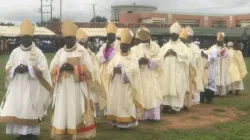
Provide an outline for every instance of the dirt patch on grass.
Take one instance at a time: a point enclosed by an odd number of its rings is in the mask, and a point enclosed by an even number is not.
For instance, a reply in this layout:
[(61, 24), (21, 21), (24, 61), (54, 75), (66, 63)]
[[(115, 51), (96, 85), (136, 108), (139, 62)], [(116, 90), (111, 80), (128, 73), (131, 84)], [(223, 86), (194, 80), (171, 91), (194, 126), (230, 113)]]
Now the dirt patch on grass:
[(245, 115), (246, 113), (235, 108), (231, 108), (227, 107), (210, 105), (206, 104), (202, 104), (200, 105), (194, 106), (187, 111), (183, 111), (176, 114), (171, 115), (167, 114), (162, 114), (161, 121), (157, 123), (153, 123), (158, 125), (156, 127), (152, 127), (152, 123), (153, 122), (141, 122), (139, 126), (146, 129), (148, 128), (153, 129), (165, 130), (170, 129), (185, 129), (200, 128), (207, 127), (214, 124), (228, 122), (238, 118), (239, 117)]

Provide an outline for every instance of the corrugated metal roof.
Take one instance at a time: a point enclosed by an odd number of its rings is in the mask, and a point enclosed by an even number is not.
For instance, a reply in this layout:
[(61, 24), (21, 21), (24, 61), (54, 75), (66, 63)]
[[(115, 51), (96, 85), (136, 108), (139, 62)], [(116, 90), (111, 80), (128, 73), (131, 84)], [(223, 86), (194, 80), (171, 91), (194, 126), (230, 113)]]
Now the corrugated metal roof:
[[(116, 26), (119, 28), (138, 28), (143, 25), (149, 28), (165, 28), (170, 26), (171, 25), (165, 24), (144, 24), (146, 23), (140, 24), (126, 24), (116, 23)], [(79, 27), (77, 28), (106, 28), (107, 24), (108, 23), (100, 22), (96, 23), (88, 22), (76, 22), (78, 23), (74, 23)], [(46, 29), (47, 28), (52, 31), (58, 34), (61, 34), (61, 23), (57, 22), (51, 22), (46, 25)]]
[[(247, 39), (248, 36), (250, 36), (250, 29), (244, 28), (209, 28), (193, 27), (195, 37), (196, 36), (207, 36), (212, 37), (217, 35), (217, 32), (223, 32), (226, 34), (226, 38), (236, 38)], [(119, 28), (128, 28), (132, 29), (136, 34), (136, 30), (142, 25), (144, 25), (150, 29), (152, 35), (169, 35), (169, 29), (170, 25), (166, 24), (117, 24), (115, 25)], [(107, 23), (90, 23), (84, 22), (86, 23), (76, 23), (79, 28), (106, 28)], [(61, 34), (60, 23), (50, 23), (45, 27), (47, 28), (54, 32), (58, 34)]]
[(195, 27), (193, 28), (195, 36), (216, 36), (218, 32), (224, 32), (227, 38), (228, 37), (243, 37), (247, 35), (246, 33), (246, 29), (242, 28), (205, 28)]
[[(192, 28), (194, 31), (194, 36), (207, 36), (211, 37), (216, 36), (218, 32), (224, 32), (226, 36), (226, 38), (244, 38), (248, 36), (247, 32), (246, 29), (242, 28), (234, 28), (230, 29), (226, 28), (205, 28), (196, 27)], [(170, 35), (170, 33), (169, 28), (150, 28), (151, 34), (154, 35)], [(137, 29), (133, 29), (134, 32)], [(249, 31), (250, 33), (250, 30)]]

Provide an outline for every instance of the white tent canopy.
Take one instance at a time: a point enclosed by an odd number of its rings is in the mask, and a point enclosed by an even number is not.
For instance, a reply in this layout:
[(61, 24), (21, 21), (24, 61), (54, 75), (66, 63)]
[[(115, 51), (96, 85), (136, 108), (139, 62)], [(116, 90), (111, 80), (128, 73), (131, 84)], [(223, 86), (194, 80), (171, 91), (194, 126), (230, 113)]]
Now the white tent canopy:
[[(20, 27), (18, 26), (0, 26), (0, 36), (13, 37), (20, 36)], [(51, 36), (55, 36), (56, 34), (48, 29), (43, 27), (35, 27), (35, 31), (34, 35), (38, 35)]]
[[(106, 28), (80, 28), (85, 31), (86, 34), (90, 37), (100, 36), (101, 37), (106, 37), (107, 35)], [(119, 37), (120, 37), (121, 32), (123, 29), (124, 28), (119, 28), (117, 31), (117, 32), (116, 36)]]

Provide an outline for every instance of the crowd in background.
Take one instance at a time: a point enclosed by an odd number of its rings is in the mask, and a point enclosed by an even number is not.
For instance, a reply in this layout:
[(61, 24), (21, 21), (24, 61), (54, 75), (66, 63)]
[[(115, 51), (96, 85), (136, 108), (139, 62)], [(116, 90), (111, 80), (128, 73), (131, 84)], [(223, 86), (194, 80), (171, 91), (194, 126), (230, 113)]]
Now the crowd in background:
[[(61, 37), (39, 37), (34, 37), (34, 41), (37, 47), (38, 47), (45, 53), (53, 53), (55, 52), (64, 46), (64, 43)], [(14, 49), (20, 45), (20, 37), (0, 37), (0, 54), (10, 54)], [(89, 41), (89, 47), (92, 51), (92, 52), (96, 53), (98, 52), (100, 47), (105, 43), (105, 38), (101, 37), (98, 37), (94, 38), (90, 38)], [(201, 48), (207, 48), (211, 46), (215, 43), (213, 38), (196, 38), (194, 42)], [(227, 44), (227, 42), (232, 41), (236, 43), (240, 43), (241, 45), (241, 52), (242, 50), (244, 57), (248, 57), (250, 53), (250, 48), (249, 50), (250, 45), (250, 41), (240, 42), (241, 41), (232, 40), (228, 40), (224, 43)], [(166, 37), (158, 36), (157, 37), (153, 37), (152, 40), (156, 42), (159, 46), (162, 46), (169, 41), (169, 37)]]

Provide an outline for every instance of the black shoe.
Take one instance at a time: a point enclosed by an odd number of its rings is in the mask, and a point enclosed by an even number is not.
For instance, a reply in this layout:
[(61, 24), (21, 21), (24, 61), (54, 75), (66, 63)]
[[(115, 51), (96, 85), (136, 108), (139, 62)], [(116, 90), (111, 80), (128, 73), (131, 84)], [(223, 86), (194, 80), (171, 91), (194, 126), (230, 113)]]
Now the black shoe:
[(235, 95), (237, 96), (241, 95), (239, 93), (239, 90), (237, 90)]
[(38, 140), (38, 136), (34, 135), (27, 135), (26, 138), (28, 140)]
[(124, 131), (128, 130), (128, 128), (120, 128), (120, 131)]
[(21, 136), (17, 136), (16, 139), (17, 140), (21, 140)]
[(27, 140), (27, 135), (20, 135), (15, 139), (18, 140)]
[(176, 114), (176, 111), (174, 110), (170, 107), (168, 110), (168, 114)]
[(183, 109), (184, 111), (188, 111), (189, 109), (189, 108), (185, 106)]
[(163, 106), (162, 114), (163, 113), (169, 113), (169, 109), (172, 107), (169, 106)]
[(212, 101), (207, 101), (207, 104), (212, 104)]

